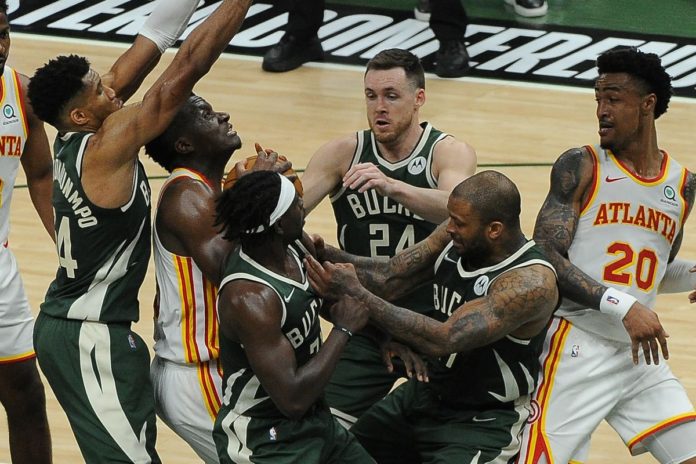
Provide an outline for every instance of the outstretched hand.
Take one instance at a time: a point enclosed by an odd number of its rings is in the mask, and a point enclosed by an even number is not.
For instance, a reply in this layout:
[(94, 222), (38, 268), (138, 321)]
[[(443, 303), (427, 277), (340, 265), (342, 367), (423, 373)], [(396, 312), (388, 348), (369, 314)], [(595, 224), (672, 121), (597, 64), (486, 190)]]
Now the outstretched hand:
[(325, 245), (325, 241), (321, 235), (317, 234), (312, 234), (310, 237), (314, 247), (316, 259), (321, 262), (325, 260), (325, 252), (326, 248)]
[(631, 339), (632, 345), (632, 356), (634, 364), (638, 364), (639, 360), (639, 352), (642, 347), (642, 349), (646, 364), (659, 364), (659, 351), (662, 350), (662, 354), (665, 360), (669, 358), (669, 353), (666, 340), (669, 336), (662, 326), (656, 313), (638, 302), (635, 302), (624, 318), (623, 323)]
[[(690, 303), (696, 303), (696, 289), (693, 290), (688, 296)], [(696, 272), (696, 265), (689, 270), (690, 273), (692, 273)]]
[(388, 177), (375, 165), (371, 163), (360, 163), (351, 167), (346, 173), (343, 178), (343, 186), (352, 189), (356, 189), (361, 193), (374, 188), (381, 196), (390, 196), (394, 180)]
[(359, 282), (353, 265), (348, 263), (331, 263), (326, 261), (322, 264), (310, 255), (304, 259), (307, 270), (309, 281), (317, 294), (325, 299), (338, 300), (345, 295), (352, 295), (362, 286)]
[(425, 382), (429, 382), (427, 367), (426, 363), (420, 355), (416, 353), (407, 346), (392, 340), (381, 345), (380, 348), (383, 361), (387, 368), (388, 372), (394, 372), (395, 368), (394, 363), (394, 358), (400, 359), (403, 363), (405, 372), (408, 378), (412, 378), (415, 376), (418, 381)]
[[(259, 171), (269, 171), (283, 173), (291, 169), (293, 164), (283, 156), (278, 154), (275, 150), (266, 148), (265, 150), (259, 143), (255, 143), (255, 148), (257, 156), (254, 165), (249, 168), (246, 167), (247, 160), (242, 160), (236, 163), (234, 168), (238, 178), (250, 172)], [(289, 180), (294, 181), (297, 176), (295, 175)]]

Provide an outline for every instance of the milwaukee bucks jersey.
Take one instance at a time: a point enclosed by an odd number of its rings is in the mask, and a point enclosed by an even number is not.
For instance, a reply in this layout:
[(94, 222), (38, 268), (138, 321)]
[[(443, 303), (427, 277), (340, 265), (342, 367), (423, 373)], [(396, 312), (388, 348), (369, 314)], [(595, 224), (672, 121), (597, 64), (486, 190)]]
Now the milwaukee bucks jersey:
[(0, 105), (2, 109), (2, 133), (0, 137), (0, 245), (4, 244), (7, 240), (10, 228), (10, 205), (20, 161), (28, 135), (28, 127), (19, 74), (6, 64), (0, 79)]
[(132, 183), (132, 193), (128, 202), (121, 207), (105, 209), (93, 204), (85, 194), (81, 181), (82, 162), (88, 141), (93, 133), (67, 133), (57, 138), (54, 147), (55, 158), (54, 162), (53, 203), (55, 214), (56, 243), (59, 265), (56, 277), (49, 287), (41, 310), (50, 316), (82, 320), (109, 322), (137, 321), (139, 316), (138, 292), (146, 273), (150, 252), (150, 188), (142, 165), (136, 160), (137, 165)]
[[(489, 405), (498, 408), (514, 404), (515, 400), (534, 391), (539, 367), (538, 359), (546, 333), (545, 329), (531, 339), (520, 339), (508, 335), (492, 343), (464, 353), (455, 353), (436, 360), (431, 370), (431, 384), (438, 392), (444, 403), (457, 407), (485, 408)], [(435, 311), (431, 316), (444, 322), (464, 303), (487, 295), (490, 286), (503, 272), (531, 265), (542, 265), (553, 269), (533, 241), (529, 241), (508, 258), (493, 266), (472, 271), (465, 270), (459, 257), (451, 242), (441, 254), (435, 264), (434, 289), (434, 301)]]
[[(374, 257), (391, 257), (408, 247), (424, 239), (438, 226), (422, 218), (391, 198), (378, 194), (374, 188), (360, 194), (357, 190), (342, 188), (330, 197), (337, 225), (338, 241), (341, 248), (353, 254)], [(356, 164), (370, 162), (377, 166), (386, 176), (420, 188), (437, 188), (437, 181), (432, 172), (433, 152), (436, 144), (449, 135), (435, 129), (428, 123), (422, 123), (423, 131), (420, 139), (411, 153), (401, 161), (394, 163), (387, 160), (380, 155), (374, 135), (370, 130), (357, 132), (357, 146), (350, 167)], [(418, 290), (397, 303), (422, 313), (431, 309), (431, 296), (429, 287), (422, 287)]]
[[(288, 248), (302, 272), (302, 281), (298, 282), (269, 270), (248, 256), (239, 246), (229, 257), (225, 269), (225, 275), (220, 286), (221, 293), (224, 286), (235, 280), (245, 280), (259, 283), (269, 287), (276, 293), (283, 309), (280, 329), (293, 347), (297, 366), (301, 367), (320, 350), (321, 336), (319, 313), (322, 301), (311, 289), (304, 266), (298, 253), (292, 246)], [(252, 370), (242, 345), (226, 337), (221, 330), (220, 335), (220, 354), (224, 375), (224, 400), (219, 415), (229, 414), (263, 418), (283, 417)]]

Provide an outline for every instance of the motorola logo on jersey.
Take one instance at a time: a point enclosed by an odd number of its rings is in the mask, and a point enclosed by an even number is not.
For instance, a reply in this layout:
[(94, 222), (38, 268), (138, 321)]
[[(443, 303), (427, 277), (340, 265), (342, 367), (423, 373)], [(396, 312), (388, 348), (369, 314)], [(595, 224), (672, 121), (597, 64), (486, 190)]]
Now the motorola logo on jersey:
[(489, 277), (485, 275), (481, 275), (477, 280), (474, 285), (473, 290), (476, 295), (481, 296), (485, 294), (488, 288), (490, 281)]
[(409, 162), (408, 167), (408, 172), (412, 175), (417, 175), (421, 173), (425, 170), (427, 163), (425, 157), (417, 157)]

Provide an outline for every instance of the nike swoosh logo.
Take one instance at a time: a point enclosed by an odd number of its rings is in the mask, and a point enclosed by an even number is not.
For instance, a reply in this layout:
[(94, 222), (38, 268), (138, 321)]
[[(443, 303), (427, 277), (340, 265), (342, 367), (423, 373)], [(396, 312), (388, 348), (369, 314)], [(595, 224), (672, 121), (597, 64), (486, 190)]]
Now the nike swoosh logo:
[(286, 303), (289, 303), (290, 299), (291, 299), (293, 294), (295, 290), (295, 288), (293, 288), (289, 294), (286, 296), (288, 297), (284, 296), (283, 298)]
[(621, 177), (611, 178), (608, 176), (605, 177), (605, 182), (610, 183), (625, 179), (628, 178), (625, 176)]
[(457, 262), (457, 261), (450, 258), (448, 253), (446, 256), (445, 254), (444, 260), (447, 261), (451, 262), (456, 264)]
[(472, 419), (473, 422), (490, 422), (496, 420), (496, 418), (495, 417), (491, 418), (479, 418), (475, 416)]

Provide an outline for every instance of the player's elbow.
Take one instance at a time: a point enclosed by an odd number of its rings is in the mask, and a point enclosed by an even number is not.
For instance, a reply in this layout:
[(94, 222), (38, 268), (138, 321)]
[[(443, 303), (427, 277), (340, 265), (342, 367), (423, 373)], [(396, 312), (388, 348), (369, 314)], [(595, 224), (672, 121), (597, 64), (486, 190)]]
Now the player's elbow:
[(296, 421), (302, 419), (307, 413), (313, 404), (309, 402), (299, 400), (295, 401), (289, 398), (285, 398), (280, 401), (273, 400), (281, 413), (290, 420)]

